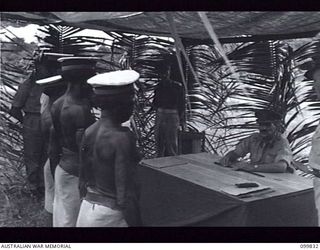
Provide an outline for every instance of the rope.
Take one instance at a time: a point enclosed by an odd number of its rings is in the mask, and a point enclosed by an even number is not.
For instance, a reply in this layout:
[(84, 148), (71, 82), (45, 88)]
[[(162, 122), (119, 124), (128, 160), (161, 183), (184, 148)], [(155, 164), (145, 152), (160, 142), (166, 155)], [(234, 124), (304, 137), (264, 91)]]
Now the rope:
[(197, 83), (201, 86), (202, 86), (196, 73), (192, 65), (188, 55), (180, 38), (177, 31), (173, 18), (172, 13), (166, 13), (167, 18), (169, 22), (171, 30), (171, 32), (174, 36), (175, 44), (177, 43), (177, 45), (180, 50), (185, 58), (186, 61)]
[[(209, 20), (205, 12), (198, 12), (198, 14), (204, 25), (209, 35), (213, 41), (214, 45), (215, 45), (218, 52), (222, 57), (229, 68), (231, 72), (235, 77), (239, 83), (243, 82), (240, 80), (239, 74), (236, 71), (234, 66), (232, 66), (224, 51), (224, 50)], [(245, 96), (250, 97), (249, 94), (245, 88), (244, 90), (243, 89), (244, 93)]]

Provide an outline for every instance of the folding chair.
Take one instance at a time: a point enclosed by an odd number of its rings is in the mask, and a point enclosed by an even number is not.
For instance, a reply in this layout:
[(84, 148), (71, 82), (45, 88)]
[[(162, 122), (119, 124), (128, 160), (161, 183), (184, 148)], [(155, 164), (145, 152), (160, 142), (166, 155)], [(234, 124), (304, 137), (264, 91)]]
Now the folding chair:
[(179, 131), (178, 140), (178, 146), (179, 154), (187, 154), (204, 152), (205, 150), (205, 132), (184, 131), (183, 131)]

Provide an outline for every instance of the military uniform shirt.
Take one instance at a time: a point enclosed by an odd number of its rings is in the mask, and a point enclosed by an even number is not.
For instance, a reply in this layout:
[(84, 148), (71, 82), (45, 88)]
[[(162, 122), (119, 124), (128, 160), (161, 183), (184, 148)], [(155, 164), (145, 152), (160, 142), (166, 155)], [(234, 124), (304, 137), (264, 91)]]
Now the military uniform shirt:
[(160, 83), (156, 86), (155, 91), (155, 95), (154, 99), (153, 104), (155, 108), (172, 109), (177, 109), (179, 113), (179, 117), (183, 113), (185, 108), (184, 91), (183, 85), (181, 83), (168, 79), (164, 79), (160, 81)]
[(270, 144), (266, 144), (260, 134), (256, 133), (240, 141), (236, 147), (235, 152), (239, 157), (243, 157), (250, 153), (250, 159), (252, 164), (276, 163), (281, 161), (285, 161), (290, 167), (292, 160), (292, 152), (290, 148), (289, 143), (285, 137), (281, 136)]
[(27, 79), (22, 83), (20, 84), (16, 94), (13, 100), (12, 106), (18, 108), (23, 109), (24, 112), (35, 113), (40, 113), (40, 97), (42, 93), (42, 87), (35, 83), (35, 78), (34, 73), (31, 73)]

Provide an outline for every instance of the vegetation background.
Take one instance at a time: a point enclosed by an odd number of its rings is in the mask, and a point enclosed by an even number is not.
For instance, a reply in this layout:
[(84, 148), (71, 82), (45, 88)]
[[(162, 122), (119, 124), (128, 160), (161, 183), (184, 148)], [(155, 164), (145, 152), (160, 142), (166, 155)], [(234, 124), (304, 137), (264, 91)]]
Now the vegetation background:
[[(306, 80), (300, 67), (306, 60), (319, 52), (319, 40), (315, 38), (280, 41), (261, 41), (222, 45), (237, 74), (232, 73), (214, 46), (205, 44), (186, 45), (186, 50), (191, 66), (183, 58), (183, 64), (187, 88), (186, 125), (189, 131), (205, 132), (205, 151), (222, 154), (231, 149), (238, 141), (256, 130), (253, 114), (256, 109), (271, 108), (282, 114), (287, 136), (297, 162), (307, 165), (311, 136), (318, 122), (319, 106), (311, 87), (311, 82)], [(45, 43), (48, 49), (53, 52), (72, 53), (78, 55), (93, 55), (101, 58), (98, 64), (98, 72), (102, 72), (119, 69), (131, 68), (139, 72), (141, 76), (136, 85), (135, 111), (130, 123), (137, 136), (139, 149), (145, 158), (154, 157), (154, 143), (153, 130), (155, 114), (150, 108), (153, 98), (153, 91), (160, 78), (157, 68), (163, 61), (166, 54), (174, 52), (175, 47), (172, 39), (111, 32), (107, 34), (111, 39), (79, 35), (80, 28), (51, 25), (40, 27), (42, 35), (37, 42), (28, 43), (6, 28), (10, 26), (24, 26), (28, 24), (2, 19), (0, 34), (7, 38), (1, 42), (0, 117), (0, 202), (0, 226), (14, 227), (21, 226), (48, 226), (43, 209), (43, 201), (32, 196), (27, 186), (22, 158), (23, 154), (21, 132), (21, 125), (7, 114), (18, 85), (24, 80), (27, 72), (33, 69), (34, 52), (40, 43)], [(177, 65), (172, 77), (181, 81)], [(192, 72), (192, 68), (196, 73), (196, 77)]]

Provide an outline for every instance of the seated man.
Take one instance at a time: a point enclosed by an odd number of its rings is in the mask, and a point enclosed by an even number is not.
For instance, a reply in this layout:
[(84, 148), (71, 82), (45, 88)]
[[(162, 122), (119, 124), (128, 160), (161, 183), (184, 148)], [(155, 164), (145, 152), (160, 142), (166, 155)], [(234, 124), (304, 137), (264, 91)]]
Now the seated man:
[[(256, 133), (240, 141), (234, 150), (229, 152), (221, 159), (220, 163), (225, 166), (234, 165), (236, 169), (257, 172), (274, 172), (272, 173), (291, 172), (295, 171), (290, 167), (292, 160), (292, 153), (287, 139), (281, 135), (281, 116), (275, 112), (270, 110), (257, 110), (255, 113), (259, 127), (259, 133)], [(250, 152), (250, 163), (237, 161), (240, 157), (244, 157)]]
[(98, 75), (88, 80), (88, 83), (93, 84), (96, 104), (102, 109), (101, 118), (88, 128), (86, 130), (82, 142), (80, 157), (80, 177), (79, 175), (80, 193), (83, 198), (77, 222), (77, 227), (125, 227), (129, 225), (137, 226), (139, 223), (139, 214), (137, 204), (136, 168), (140, 158), (137, 150), (135, 137), (132, 131), (128, 128), (121, 125), (128, 120), (132, 114), (134, 89), (132, 83), (138, 79), (139, 74), (134, 71), (125, 70), (107, 73)]

